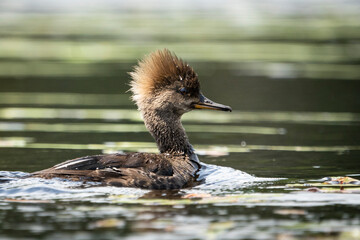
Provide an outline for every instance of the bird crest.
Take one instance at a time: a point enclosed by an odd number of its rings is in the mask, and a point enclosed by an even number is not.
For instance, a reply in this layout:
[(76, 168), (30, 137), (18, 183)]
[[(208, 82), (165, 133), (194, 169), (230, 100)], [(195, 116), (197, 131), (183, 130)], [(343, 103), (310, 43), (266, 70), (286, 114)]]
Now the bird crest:
[(131, 99), (138, 104), (143, 100), (151, 96), (159, 90), (178, 81), (182, 87), (186, 88), (190, 91), (195, 91), (199, 92), (200, 87), (197, 75), (192, 68), (185, 62), (167, 49), (158, 50), (148, 55), (138, 62), (133, 71), (129, 73), (132, 79), (130, 83), (130, 90), (133, 94)]

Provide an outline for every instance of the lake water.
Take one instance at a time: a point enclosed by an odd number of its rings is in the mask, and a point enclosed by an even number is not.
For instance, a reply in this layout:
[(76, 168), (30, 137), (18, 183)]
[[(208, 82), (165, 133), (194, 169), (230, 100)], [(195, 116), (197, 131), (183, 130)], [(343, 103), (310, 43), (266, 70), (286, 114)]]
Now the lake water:
[[(72, 10), (66, 1), (54, 7), (40, 1), (41, 5), (12, 5), (10, 1), (4, 1), (0, 18), (0, 239), (179, 239), (360, 239), (360, 188), (356, 180), (351, 187), (340, 188), (336, 181), (322, 186), (327, 177), (346, 176), (360, 180), (360, 74), (359, 61), (360, 33), (359, 4), (355, 1), (342, 2), (330, 1), (325, 10), (321, 1), (314, 1), (312, 11), (302, 8), (309, 1), (295, 1), (294, 5), (284, 3), (283, 8), (273, 4), (279, 1), (266, 1), (262, 4), (245, 1), (244, 5), (228, 1), (218, 8), (215, 1), (210, 1), (207, 7), (199, 3), (187, 12), (189, 2), (141, 8), (130, 2), (121, 6), (110, 1), (98, 2), (94, 0), (94, 5), (82, 5), (81, 1), (74, 1), (75, 7), (82, 8), (82, 12)], [(206, 178), (205, 183), (190, 189), (167, 191), (157, 191), (99, 186), (95, 183), (72, 182), (58, 179), (46, 180), (26, 177), (30, 173), (76, 157), (122, 151), (136, 151), (157, 152), (156, 146), (146, 129), (128, 93), (129, 71), (144, 54), (166, 46), (190, 63), (199, 75), (203, 93), (212, 100), (231, 106), (234, 112), (194, 111), (183, 116), (183, 124), (203, 164), (202, 177)]]

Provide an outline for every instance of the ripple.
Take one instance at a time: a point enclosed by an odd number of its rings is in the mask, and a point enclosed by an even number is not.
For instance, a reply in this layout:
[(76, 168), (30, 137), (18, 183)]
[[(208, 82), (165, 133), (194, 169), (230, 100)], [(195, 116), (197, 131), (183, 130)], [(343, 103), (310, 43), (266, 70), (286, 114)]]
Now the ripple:
[(281, 180), (278, 178), (261, 178), (253, 176), (245, 172), (228, 167), (224, 167), (215, 165), (207, 164), (202, 163), (202, 171), (201, 169), (198, 180), (204, 181), (204, 183), (195, 187), (194, 189), (204, 190), (206, 191), (208, 190), (224, 192), (225, 191), (232, 191), (241, 189), (263, 182)]
[[(258, 111), (237, 111), (230, 114), (226, 113), (202, 112), (192, 112), (182, 117), (183, 122), (202, 123), (211, 123), (215, 124), (224, 123), (233, 123), (237, 124), (241, 122), (268, 122), (312, 124), (319, 123), (323, 124), (326, 123), (330, 124), (341, 123), (358, 123), (360, 120), (360, 114), (351, 112), (307, 112), (285, 111), (268, 111), (264, 112)], [(78, 108), (59, 108), (37, 107), (8, 107), (0, 109), (0, 119), (4, 120), (17, 119), (81, 119), (104, 120), (129, 120), (135, 122), (143, 122), (139, 112), (134, 109), (106, 109), (100, 108), (96, 109)], [(88, 99), (89, 95), (78, 95), (71, 101), (78, 102), (80, 97)], [(11, 100), (4, 97), (0, 97), (0, 103), (4, 104)], [(103, 95), (93, 96), (97, 98), (91, 101), (101, 101)], [(119, 103), (113, 100), (111, 94), (109, 101)], [(63, 103), (70, 100), (63, 100), (58, 103)], [(29, 103), (28, 100), (22, 104)], [(49, 103), (53, 103), (51, 98)], [(20, 101), (12, 104), (19, 103), (20, 105)], [(47, 95), (41, 97), (47, 97)], [(46, 100), (43, 104), (48, 101)]]
[[(5, 199), (10, 198), (33, 199), (49, 200), (60, 199), (86, 200), (92, 202), (105, 201), (109, 195), (130, 195), (133, 197), (138, 198), (149, 192), (149, 190), (136, 189), (130, 188), (123, 188), (108, 186), (102, 186), (98, 183), (92, 182), (73, 181), (57, 178), (52, 179), (32, 178), (26, 178), (31, 174), (22, 172), (12, 172), (2, 171), (0, 174), (0, 198)], [(252, 176), (244, 172), (230, 168), (207, 164), (202, 164), (202, 169), (199, 174), (199, 181), (205, 182), (191, 189), (185, 189), (184, 192), (193, 191), (193, 190), (215, 194), (223, 194), (230, 191), (231, 192), (263, 182), (279, 180), (274, 178), (260, 178)]]
[(109, 194), (126, 195), (134, 195), (139, 197), (148, 192), (147, 190), (114, 187), (108, 186), (99, 186), (99, 183), (91, 182), (73, 181), (57, 178), (52, 179), (32, 178), (25, 178), (30, 175), (29, 173), (15, 172), (8, 172), (2, 171), (0, 174), (0, 183), (2, 178), (7, 179), (0, 186), (0, 199), (14, 198), (50, 200), (59, 199), (78, 200), (96, 202), (107, 197)]
[[(359, 205), (358, 194), (346, 194), (332, 193), (322, 194), (303, 191), (296, 191), (276, 193), (252, 192), (244, 193), (244, 190), (259, 185), (270, 184), (283, 179), (275, 178), (261, 178), (253, 176), (239, 170), (230, 168), (207, 164), (202, 164), (203, 168), (199, 175), (199, 179), (205, 182), (193, 188), (187, 189), (182, 189), (177, 192), (177, 198), (168, 198), (164, 199), (164, 196), (176, 196), (173, 191), (164, 191), (155, 190), (153, 191), (140, 189), (106, 186), (102, 186), (98, 183), (88, 182), (73, 181), (57, 178), (52, 179), (28, 178), (29, 173), (17, 172), (8, 172), (4, 171), (0, 172), (0, 201), (22, 201), (30, 203), (39, 203), (39, 201), (46, 203), (52, 200), (71, 201), (82, 201), (98, 203), (136, 204), (155, 205), (212, 204), (225, 204), (249, 206), (299, 206), (299, 205), (308, 207), (332, 205), (336, 204), (349, 205)], [(203, 200), (195, 201), (197, 200), (185, 199), (188, 195), (200, 196)]]

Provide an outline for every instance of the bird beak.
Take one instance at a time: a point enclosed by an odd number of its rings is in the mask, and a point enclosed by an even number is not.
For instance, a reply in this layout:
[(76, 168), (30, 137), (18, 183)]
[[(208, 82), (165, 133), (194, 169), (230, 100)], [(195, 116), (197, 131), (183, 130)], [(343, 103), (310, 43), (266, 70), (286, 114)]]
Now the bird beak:
[(200, 92), (200, 100), (199, 102), (194, 104), (193, 107), (196, 109), (206, 109), (213, 110), (228, 111), (232, 112), (232, 108), (228, 106), (217, 103), (214, 102), (207, 98), (203, 95)]

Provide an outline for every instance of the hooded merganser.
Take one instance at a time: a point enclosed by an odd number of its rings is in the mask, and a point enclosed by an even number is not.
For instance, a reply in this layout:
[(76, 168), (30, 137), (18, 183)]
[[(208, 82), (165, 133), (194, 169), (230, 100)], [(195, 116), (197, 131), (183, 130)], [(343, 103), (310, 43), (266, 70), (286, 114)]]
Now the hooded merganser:
[(181, 123), (181, 115), (194, 109), (205, 109), (231, 111), (230, 107), (216, 103), (206, 98), (200, 91), (200, 86), (197, 75), (189, 65), (165, 48), (153, 53), (141, 60), (130, 74), (132, 78), (130, 91), (133, 93), (132, 98), (141, 113), (147, 128), (157, 143), (160, 154), (142, 153), (123, 153), (89, 156), (69, 160), (44, 170), (33, 173), (33, 177), (52, 178), (57, 177), (75, 180), (82, 180), (100, 182), (106, 185), (152, 189), (178, 189), (191, 186), (196, 183), (196, 174), (201, 166), (199, 161)]

